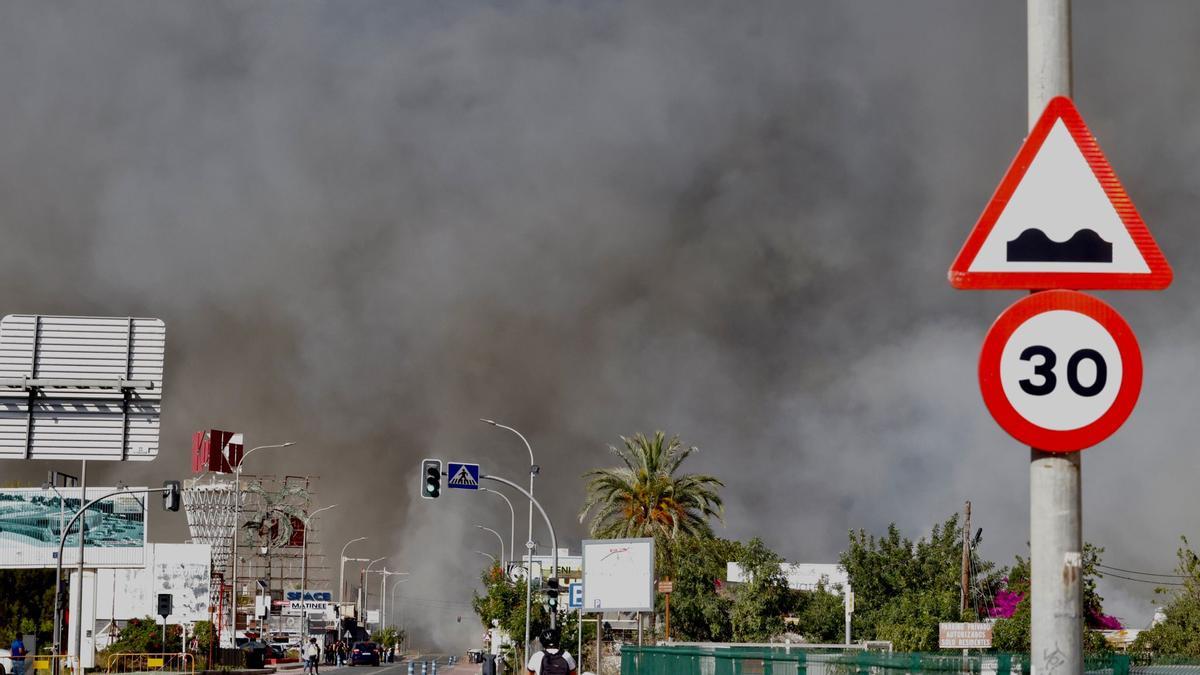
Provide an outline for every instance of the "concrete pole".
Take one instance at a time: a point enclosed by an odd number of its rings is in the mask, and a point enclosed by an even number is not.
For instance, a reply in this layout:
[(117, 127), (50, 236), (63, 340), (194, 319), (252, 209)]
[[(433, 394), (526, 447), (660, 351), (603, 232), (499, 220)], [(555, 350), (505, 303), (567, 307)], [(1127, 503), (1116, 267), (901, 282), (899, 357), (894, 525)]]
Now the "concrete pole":
[[(1031, 665), (1033, 675), (1080, 675), (1083, 671), (1081, 488), (1081, 453), (1050, 453), (1031, 448), (1030, 472), (1031, 620)], [(1028, 0), (1028, 125), (1032, 127), (1052, 97), (1072, 96), (1070, 0)]]

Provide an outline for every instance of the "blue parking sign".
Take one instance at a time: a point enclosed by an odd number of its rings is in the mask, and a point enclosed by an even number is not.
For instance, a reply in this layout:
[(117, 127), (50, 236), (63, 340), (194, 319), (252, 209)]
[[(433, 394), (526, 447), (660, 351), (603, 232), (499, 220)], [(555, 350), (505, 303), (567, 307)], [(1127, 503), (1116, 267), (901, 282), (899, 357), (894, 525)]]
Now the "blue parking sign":
[(568, 607), (574, 609), (583, 608), (583, 582), (573, 582), (569, 584), (568, 591)]

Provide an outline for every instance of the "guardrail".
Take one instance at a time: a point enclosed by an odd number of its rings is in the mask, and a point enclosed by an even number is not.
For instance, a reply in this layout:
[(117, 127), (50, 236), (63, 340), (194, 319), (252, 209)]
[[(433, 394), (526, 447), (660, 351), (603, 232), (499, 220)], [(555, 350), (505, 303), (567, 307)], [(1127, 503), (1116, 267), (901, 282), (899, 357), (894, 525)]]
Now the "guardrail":
[(165, 672), (195, 673), (195, 660), (192, 654), (186, 653), (118, 653), (103, 655), (105, 673)]

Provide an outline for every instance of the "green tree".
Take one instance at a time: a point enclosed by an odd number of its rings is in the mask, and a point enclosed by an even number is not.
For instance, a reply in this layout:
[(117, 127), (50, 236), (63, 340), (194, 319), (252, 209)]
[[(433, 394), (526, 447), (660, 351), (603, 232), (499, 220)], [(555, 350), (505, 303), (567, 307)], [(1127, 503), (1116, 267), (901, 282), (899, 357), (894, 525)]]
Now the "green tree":
[[(484, 586), (484, 595), (475, 592), (472, 603), (475, 611), (485, 629), (493, 628), (493, 621), (498, 622), (498, 627), (507, 632), (518, 644), (523, 641), (525, 626), (525, 607), (526, 581), (523, 579), (516, 582), (509, 580), (499, 565), (491, 565), (480, 575)], [(549, 626), (549, 616), (540, 602), (533, 602), (531, 609), (530, 630), (532, 635), (536, 635), (544, 628)]]
[(840, 642), (844, 636), (844, 600), (840, 594), (828, 588), (821, 582), (815, 590), (797, 593), (793, 615), (796, 620), (793, 630), (801, 635), (808, 641), (818, 643), (831, 643)]
[[(962, 530), (955, 515), (932, 528), (930, 535), (915, 542), (902, 537), (894, 524), (890, 525), (885, 535), (878, 538), (861, 530), (850, 533), (850, 544), (839, 560), (847, 572), (855, 595), (854, 634), (860, 638), (890, 640), (897, 650), (910, 651), (937, 650), (938, 622), (975, 620), (979, 614), (973, 608), (980, 607), (993, 596), (1001, 581), (993, 563), (983, 560), (972, 552), (973, 581), (969, 590), (967, 614), (960, 613), (960, 594), (962, 563)], [(980, 540), (976, 536), (971, 550), (976, 551)]]
[(1168, 595), (1169, 599), (1163, 609), (1164, 619), (1138, 636), (1133, 646), (1134, 650), (1165, 655), (1200, 657), (1200, 559), (1191, 547), (1186, 537), (1181, 537), (1182, 545), (1177, 551), (1177, 561), (1176, 574), (1180, 575), (1182, 584), (1169, 591), (1164, 588), (1155, 589), (1157, 593)]
[(142, 619), (131, 619), (118, 634), (117, 639), (103, 652), (107, 654), (130, 653), (152, 653), (177, 652), (181, 637), (181, 627), (177, 625), (168, 625), (167, 630), (167, 641), (168, 649), (164, 650), (162, 626), (154, 617), (148, 616)]
[[(732, 639), (733, 631), (731, 620), (733, 597), (724, 587), (728, 563), (740, 557), (743, 545), (738, 542), (723, 539), (686, 537), (675, 540), (672, 544), (672, 558), (676, 561), (673, 592), (671, 598), (671, 621), (672, 637), (677, 640), (726, 642)], [(663, 598), (659, 596), (660, 612)]]
[(370, 636), (370, 640), (378, 644), (385, 649), (389, 649), (393, 646), (398, 646), (403, 643), (405, 636), (405, 632), (393, 626), (381, 630), (377, 629), (371, 632)]
[[(1028, 652), (1031, 647), (1031, 607), (1030, 594), (1031, 590), (1029, 560), (1018, 555), (1013, 566), (1008, 572), (1006, 590), (1024, 595), (1011, 617), (998, 619), (993, 628), (993, 647), (1001, 651)], [(1110, 649), (1103, 637), (1096, 629), (1100, 628), (1103, 617), (1103, 597), (1099, 595), (1096, 581), (1104, 575), (1098, 569), (1104, 549), (1085, 541), (1082, 559), (1082, 576), (1083, 605), (1085, 620), (1084, 647), (1086, 652), (1102, 652)]]
[(585, 474), (587, 497), (579, 515), (581, 524), (591, 515), (588, 527), (591, 536), (598, 538), (651, 537), (655, 539), (660, 574), (673, 574), (670, 545), (678, 536), (711, 537), (710, 517), (720, 518), (723, 512), (723, 503), (716, 490), (724, 484), (712, 475), (678, 473), (681, 465), (698, 448), (684, 447), (677, 436), (669, 438), (658, 430), (651, 439), (640, 433), (622, 438), (622, 448), (610, 446), (610, 450), (620, 458), (623, 466), (590, 471)]
[(19, 635), (37, 634), (41, 643), (48, 643), (53, 626), (54, 570), (32, 570), (0, 570), (0, 587), (6, 590), (0, 598), (0, 644), (6, 645)]
[(782, 569), (783, 559), (765, 546), (761, 539), (755, 538), (743, 547), (736, 560), (740, 566), (745, 580), (735, 591), (731, 619), (734, 640), (744, 642), (764, 642), (783, 631), (785, 615), (790, 612), (794, 604), (794, 598)]

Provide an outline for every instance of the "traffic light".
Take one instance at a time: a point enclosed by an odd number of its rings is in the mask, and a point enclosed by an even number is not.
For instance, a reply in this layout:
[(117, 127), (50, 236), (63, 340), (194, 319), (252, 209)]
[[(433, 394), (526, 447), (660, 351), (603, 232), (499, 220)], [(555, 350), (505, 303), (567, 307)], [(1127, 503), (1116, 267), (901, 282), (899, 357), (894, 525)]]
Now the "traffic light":
[(557, 610), (559, 593), (559, 580), (554, 578), (547, 580), (546, 587), (547, 599), (550, 611), (553, 612)]
[(424, 459), (422, 465), (422, 498), (429, 499), (437, 499), (440, 495), (441, 489), (442, 467), (442, 461), (435, 459)]
[(160, 593), (157, 597), (158, 615), (164, 618), (164, 619), (172, 614), (173, 606), (173, 598), (172, 594), (166, 593)]
[(165, 489), (162, 494), (164, 510), (175, 512), (179, 511), (181, 502), (181, 485), (179, 481), (166, 481), (162, 484)]

